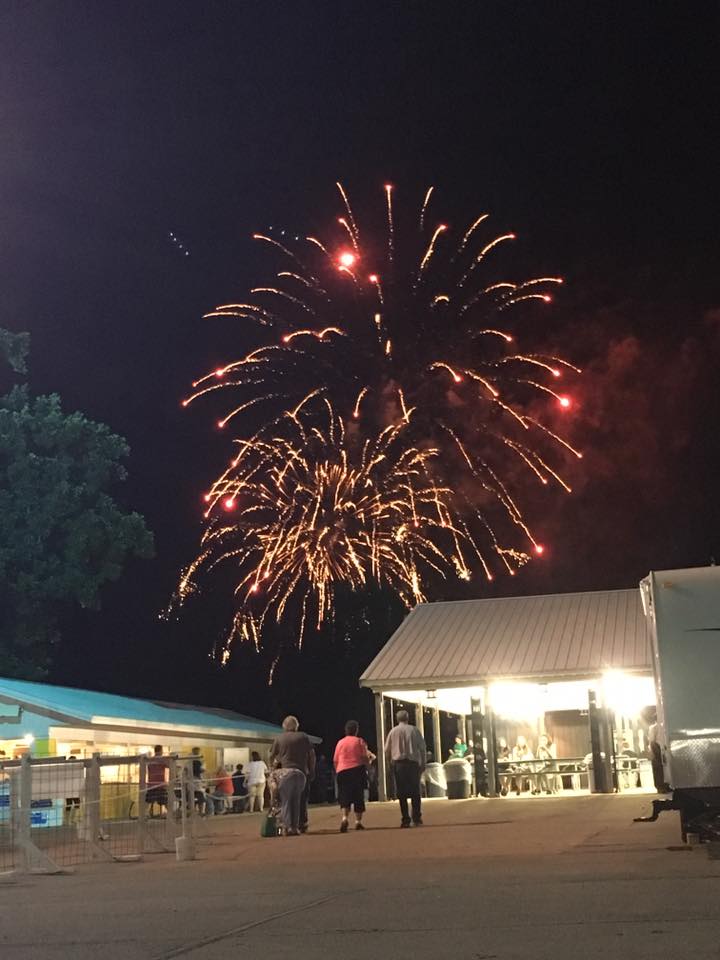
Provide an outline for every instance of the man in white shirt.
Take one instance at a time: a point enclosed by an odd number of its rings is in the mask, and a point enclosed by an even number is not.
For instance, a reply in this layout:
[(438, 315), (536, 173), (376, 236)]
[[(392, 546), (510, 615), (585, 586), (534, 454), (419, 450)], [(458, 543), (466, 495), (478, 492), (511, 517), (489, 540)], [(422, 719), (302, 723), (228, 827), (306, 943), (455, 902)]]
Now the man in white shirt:
[(425, 768), (427, 752), (425, 742), (418, 729), (409, 723), (409, 713), (401, 709), (396, 715), (397, 723), (388, 733), (385, 744), (385, 755), (392, 766), (401, 813), (401, 828), (409, 828), (411, 821), (408, 806), (408, 797), (412, 807), (412, 823), (416, 826), (422, 825), (420, 789), (420, 777)]

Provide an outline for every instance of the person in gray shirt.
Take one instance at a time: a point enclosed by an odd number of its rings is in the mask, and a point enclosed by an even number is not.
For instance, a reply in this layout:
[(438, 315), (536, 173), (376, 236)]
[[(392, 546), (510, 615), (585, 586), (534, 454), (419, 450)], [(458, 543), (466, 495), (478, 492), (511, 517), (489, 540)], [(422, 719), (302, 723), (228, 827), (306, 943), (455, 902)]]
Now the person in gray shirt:
[(411, 821), (408, 806), (408, 797), (411, 801), (412, 815), (412, 823), (416, 826), (422, 825), (420, 786), (420, 777), (425, 767), (427, 752), (424, 739), (417, 728), (409, 723), (409, 713), (405, 710), (401, 710), (396, 714), (397, 724), (388, 733), (385, 744), (385, 756), (392, 766), (401, 813), (401, 828), (409, 828)]
[(299, 720), (293, 716), (288, 716), (282, 721), (283, 733), (278, 736), (272, 744), (269, 757), (271, 767), (279, 767), (278, 788), (282, 808), (281, 819), (286, 823), (286, 830), (291, 835), (298, 832), (305, 833), (308, 828), (307, 802), (309, 785), (315, 776), (316, 756), (309, 737), (299, 730)]

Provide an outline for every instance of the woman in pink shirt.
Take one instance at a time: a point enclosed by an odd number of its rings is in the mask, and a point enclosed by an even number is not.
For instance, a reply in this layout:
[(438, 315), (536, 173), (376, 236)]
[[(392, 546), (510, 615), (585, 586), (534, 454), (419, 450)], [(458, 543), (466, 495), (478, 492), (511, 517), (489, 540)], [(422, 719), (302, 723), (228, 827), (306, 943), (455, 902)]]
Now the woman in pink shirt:
[(334, 755), (334, 765), (337, 778), (338, 800), (342, 810), (341, 833), (347, 832), (350, 807), (354, 809), (356, 830), (363, 830), (362, 817), (365, 810), (364, 793), (367, 781), (367, 766), (374, 759), (374, 755), (369, 751), (366, 742), (358, 736), (359, 726), (358, 721), (350, 720), (345, 725), (346, 736), (337, 743)]

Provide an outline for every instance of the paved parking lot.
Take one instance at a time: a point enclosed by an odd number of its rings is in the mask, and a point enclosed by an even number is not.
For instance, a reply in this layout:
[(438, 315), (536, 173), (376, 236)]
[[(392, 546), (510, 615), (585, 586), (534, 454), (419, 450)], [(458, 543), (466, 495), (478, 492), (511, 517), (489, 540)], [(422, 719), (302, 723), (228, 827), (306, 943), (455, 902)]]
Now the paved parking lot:
[(0, 885), (0, 954), (4, 960), (116, 960), (169, 960), (174, 957), (211, 960), (238, 955), (274, 960), (318, 960), (335, 955), (343, 960), (450, 957), (454, 960), (557, 960), (616, 956), (633, 957), (720, 958), (720, 861), (709, 861), (704, 848), (676, 850), (680, 834), (673, 814), (655, 824), (632, 824), (632, 818), (650, 806), (647, 797), (590, 797), (426, 802), (424, 827), (401, 831), (395, 805), (373, 804), (367, 815), (367, 831), (339, 835), (335, 808), (312, 808), (312, 832), (304, 837), (260, 839), (258, 815), (226, 816), (203, 822), (197, 861), (180, 863), (168, 855), (149, 856), (145, 862), (80, 867), (69, 876), (24, 878)]

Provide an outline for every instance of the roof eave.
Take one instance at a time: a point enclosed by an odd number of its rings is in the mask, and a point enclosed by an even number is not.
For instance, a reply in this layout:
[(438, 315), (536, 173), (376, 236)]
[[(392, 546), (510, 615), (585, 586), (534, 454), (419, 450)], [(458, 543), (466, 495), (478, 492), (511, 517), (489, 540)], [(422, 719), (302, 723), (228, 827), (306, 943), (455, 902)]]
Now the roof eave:
[(89, 722), (88, 718), (69, 714), (43, 706), (25, 699), (20, 696), (14, 696), (10, 697), (6, 695), (0, 694), (0, 703), (16, 706), (21, 706), (25, 711), (49, 718), (67, 724), (81, 724), (85, 725)]
[[(520, 682), (545, 683), (564, 681), (577, 681), (592, 680), (601, 676), (609, 667), (598, 667), (582, 671), (557, 671), (550, 674), (512, 674), (477, 677), (459, 676), (431, 677), (425, 676), (410, 678), (382, 680), (364, 676), (360, 680), (360, 687), (370, 689), (374, 692), (381, 692), (387, 690), (416, 690), (421, 689), (432, 690), (462, 687), (485, 686), (489, 684), (503, 682)], [(642, 664), (623, 668), (621, 672), (636, 675), (652, 675), (652, 664)]]

